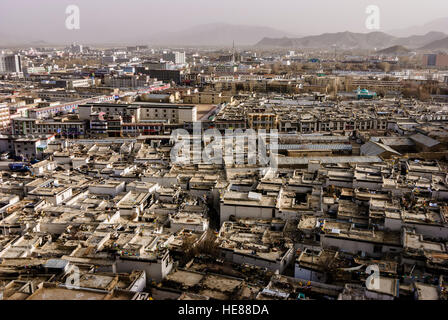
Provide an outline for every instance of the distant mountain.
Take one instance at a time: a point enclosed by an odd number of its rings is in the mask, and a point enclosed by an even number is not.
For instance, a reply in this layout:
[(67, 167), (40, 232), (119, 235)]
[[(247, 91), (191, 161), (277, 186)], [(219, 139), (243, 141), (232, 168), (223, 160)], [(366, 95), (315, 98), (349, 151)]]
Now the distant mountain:
[(0, 33), (0, 46), (36, 46), (40, 44), (68, 44), (74, 42), (89, 44), (104, 44), (129, 45), (135, 43), (147, 43), (151, 45), (194, 46), (222, 46), (231, 47), (234, 40), (236, 46), (250, 46), (259, 41), (264, 37), (295, 37), (304, 36), (264, 26), (236, 25), (223, 23), (214, 23), (194, 26), (183, 30), (174, 32), (166, 31), (150, 34), (146, 31), (142, 30), (137, 30), (134, 32), (124, 33), (112, 32), (106, 28), (97, 28), (93, 31), (87, 28), (83, 28), (76, 32), (71, 32), (67, 30), (62, 30), (57, 36), (49, 35), (35, 36), (28, 34), (10, 34), (3, 30)]
[(415, 48), (419, 48), (428, 44), (435, 41), (443, 39), (447, 37), (447, 34), (446, 34), (442, 32), (438, 32), (432, 31), (433, 32), (429, 32), (424, 35), (414, 35), (397, 40), (397, 45), (401, 45), (403, 46)]
[(448, 17), (445, 17), (431, 21), (423, 25), (415, 26), (410, 27), (401, 29), (393, 30), (389, 31), (388, 33), (394, 36), (401, 37), (406, 37), (412, 35), (422, 35), (426, 34), (431, 31), (446, 32), (448, 31)]
[(411, 51), (410, 50), (403, 46), (399, 45), (396, 45), (379, 51), (377, 51), (377, 53), (382, 54), (386, 54), (386, 55), (390, 54), (393, 55), (398, 55), (407, 54)]
[(433, 50), (448, 49), (448, 37), (445, 38), (440, 40), (438, 40), (434, 41), (422, 47), (421, 49), (426, 50)]
[(279, 39), (266, 37), (256, 44), (257, 47), (289, 47), (312, 48), (328, 48), (335, 46), (345, 49), (351, 49), (355, 48), (362, 49), (370, 49), (378, 47), (384, 48), (393, 45), (396, 38), (381, 32), (361, 33), (354, 33), (346, 31), (347, 32), (329, 33), (325, 33), (321, 35), (313, 36), (309, 36), (301, 38), (288, 38), (284, 37)]
[(187, 29), (183, 31), (163, 33), (151, 36), (147, 39), (153, 44), (164, 45), (174, 45), (225, 46), (231, 46), (234, 40), (236, 45), (252, 45), (260, 40), (264, 37), (276, 37), (293, 36), (292, 34), (268, 27), (258, 26), (236, 25), (218, 23), (216, 24), (199, 25)]
[(266, 37), (256, 44), (257, 47), (305, 48), (330, 48), (335, 46), (342, 49), (378, 49), (387, 48), (398, 45), (405, 46), (412, 48), (418, 48), (426, 45), (434, 41), (445, 38), (448, 35), (438, 32), (430, 32), (424, 35), (413, 36), (402, 38), (392, 36), (382, 32), (360, 33), (354, 33), (346, 31), (337, 33), (327, 33), (320, 35), (297, 38), (290, 38), (286, 37), (278, 38), (272, 38)]
[(49, 43), (45, 41), (41, 40), (37, 40), (33, 38), (26, 35), (21, 34), (17, 35), (13, 35), (13, 36), (3, 32), (1, 33), (0, 34), (0, 48), (5, 47), (5, 48), (10, 47), (20, 47), (25, 45), (30, 46), (41, 46), (48, 45)]

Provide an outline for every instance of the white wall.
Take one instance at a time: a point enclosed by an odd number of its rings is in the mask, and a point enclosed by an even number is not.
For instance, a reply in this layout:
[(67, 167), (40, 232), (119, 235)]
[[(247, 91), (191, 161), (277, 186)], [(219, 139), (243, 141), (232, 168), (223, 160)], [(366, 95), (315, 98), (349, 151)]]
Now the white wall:
[(225, 259), (237, 264), (245, 264), (245, 263), (261, 267), (273, 271), (279, 271), (279, 273), (283, 273), (286, 268), (291, 261), (294, 256), (294, 248), (290, 248), (284, 255), (281, 259), (278, 259), (274, 261), (266, 260), (254, 255), (255, 256), (243, 254), (233, 252), (232, 250), (222, 249), (222, 253), (225, 255)]
[(172, 268), (172, 260), (169, 255), (165, 255), (165, 260), (158, 260), (153, 262), (145, 260), (133, 259), (125, 258), (127, 259), (119, 258), (117, 261), (117, 272), (131, 272), (135, 270), (141, 270), (145, 271), (146, 275), (146, 280), (147, 284), (153, 280), (159, 282), (168, 275)]
[(94, 194), (108, 195), (115, 196), (119, 193), (123, 192), (125, 188), (125, 181), (120, 184), (115, 186), (116, 187), (96, 185), (94, 186), (89, 186), (89, 193)]
[(294, 277), (296, 278), (310, 280), (310, 281), (323, 282), (325, 281), (325, 277), (324, 274), (310, 270), (311, 269), (301, 268), (297, 262), (295, 264), (295, 268)]
[(274, 217), (274, 208), (254, 207), (245, 206), (231, 205), (227, 205), (221, 202), (220, 209), (220, 222), (221, 224), (226, 221), (228, 221), (230, 216), (233, 215), (238, 218), (249, 218), (268, 219)]

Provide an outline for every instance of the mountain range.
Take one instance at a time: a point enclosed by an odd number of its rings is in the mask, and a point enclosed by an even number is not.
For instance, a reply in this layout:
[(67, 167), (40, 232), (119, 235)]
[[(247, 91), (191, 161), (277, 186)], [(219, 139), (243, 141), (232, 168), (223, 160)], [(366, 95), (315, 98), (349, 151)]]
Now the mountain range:
[(404, 37), (412, 35), (423, 35), (429, 32), (433, 31), (446, 32), (448, 29), (448, 16), (443, 18), (436, 19), (421, 25), (417, 25), (406, 28), (399, 29), (393, 30), (388, 31), (387, 33), (398, 37)]
[(234, 41), (236, 46), (252, 46), (274, 48), (327, 48), (336, 47), (344, 49), (375, 49), (379, 50), (395, 46), (403, 46), (409, 49), (435, 50), (448, 48), (448, 35), (444, 33), (448, 30), (448, 18), (433, 21), (420, 26), (416, 26), (405, 29), (393, 30), (386, 33), (382, 32), (359, 33), (349, 32), (326, 33), (318, 35), (300, 35), (294, 30), (287, 32), (269, 27), (220, 23), (204, 24), (195, 26), (178, 31), (168, 31), (149, 33), (145, 30), (135, 30), (135, 32), (112, 32), (107, 27), (96, 26), (93, 34), (91, 28), (84, 28), (76, 32), (71, 32), (67, 30), (58, 31), (58, 34), (47, 34), (41, 38), (37, 35), (28, 33), (18, 34), (3, 30), (0, 33), (0, 46), (31, 46), (66, 45), (75, 42), (83, 43), (89, 45), (112, 44), (116, 45), (147, 44), (154, 46), (221, 46), (230, 47)]
[(277, 38), (273, 38), (265, 37), (255, 45), (256, 47), (271, 48), (330, 48), (334, 47), (342, 49), (365, 49), (369, 50), (376, 49), (382, 49), (394, 46), (403, 46), (414, 49), (448, 49), (448, 35), (442, 32), (437, 32), (433, 31), (423, 35), (415, 35), (404, 37), (398, 37), (387, 34), (383, 32), (356, 33), (345, 31), (347, 32), (327, 33), (319, 35), (296, 38), (283, 37)]
[(442, 39), (434, 41), (428, 44), (421, 48), (421, 49), (428, 50), (440, 50), (447, 49), (448, 47), (448, 37)]
[(86, 27), (74, 33), (66, 30), (62, 30), (63, 34), (46, 38), (37, 38), (36, 36), (12, 35), (4, 31), (0, 33), (0, 45), (5, 46), (19, 46), (32, 45), (34, 46), (47, 44), (57, 45), (55, 44), (65, 45), (75, 42), (87, 44), (133, 44), (138, 43), (159, 46), (222, 46), (231, 47), (234, 40), (236, 46), (250, 46), (259, 41), (264, 37), (297, 37), (301, 35), (286, 32), (273, 28), (261, 26), (237, 25), (222, 23), (213, 23), (194, 26), (180, 31), (168, 31), (155, 33), (141, 32), (137, 30), (135, 33), (125, 35), (109, 32), (103, 32), (104, 30), (99, 28), (96, 30), (97, 34), (101, 34), (100, 40), (96, 40)]
[(397, 46), (394, 46), (378, 51), (379, 54), (394, 55), (405, 55), (409, 53), (411, 51), (405, 47), (400, 45), (395, 45)]

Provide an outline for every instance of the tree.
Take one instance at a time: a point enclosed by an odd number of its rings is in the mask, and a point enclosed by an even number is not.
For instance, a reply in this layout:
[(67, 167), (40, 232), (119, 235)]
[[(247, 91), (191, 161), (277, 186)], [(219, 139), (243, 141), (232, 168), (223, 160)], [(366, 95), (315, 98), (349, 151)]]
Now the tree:
[(391, 68), (390, 64), (386, 62), (381, 62), (377, 64), (377, 68), (378, 68), (384, 72), (389, 72)]

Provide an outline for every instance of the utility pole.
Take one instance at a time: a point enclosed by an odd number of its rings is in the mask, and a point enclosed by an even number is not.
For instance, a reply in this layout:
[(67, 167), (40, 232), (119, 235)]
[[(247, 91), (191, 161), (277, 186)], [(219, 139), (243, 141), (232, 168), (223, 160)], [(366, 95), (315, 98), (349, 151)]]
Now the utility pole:
[(235, 64), (235, 43), (233, 39), (232, 52), (232, 64)]

